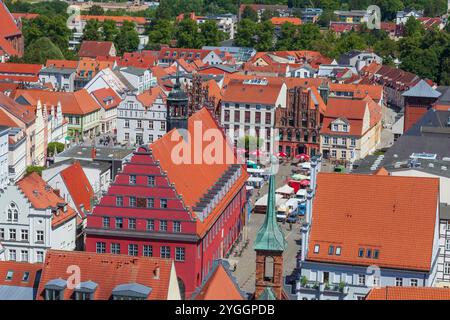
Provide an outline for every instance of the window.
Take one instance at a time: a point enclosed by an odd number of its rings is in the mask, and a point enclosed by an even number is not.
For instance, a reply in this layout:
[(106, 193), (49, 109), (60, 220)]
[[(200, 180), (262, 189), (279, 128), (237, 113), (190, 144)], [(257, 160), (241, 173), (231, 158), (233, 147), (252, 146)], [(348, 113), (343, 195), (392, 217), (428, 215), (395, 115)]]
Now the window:
[(331, 150), (331, 156), (332, 158), (336, 158), (336, 153), (337, 155), (336, 150)]
[(251, 122), (250, 120), (250, 115), (251, 117), (250, 112), (251, 111), (245, 111), (245, 123), (249, 123)]
[(371, 258), (372, 256), (372, 250), (371, 249), (367, 249), (366, 252), (366, 258)]
[(337, 245), (335, 254), (339, 256), (340, 254), (341, 256), (341, 248), (342, 247), (338, 246)]
[(330, 137), (326, 136), (324, 138), (324, 144), (329, 144), (329, 138)]
[(162, 131), (166, 130), (166, 122), (162, 121), (161, 124), (161, 130), (164, 130)]
[(153, 176), (148, 176), (147, 178), (147, 182), (148, 186), (152, 186), (152, 188), (155, 184), (155, 177)]
[(265, 123), (266, 125), (270, 125), (272, 120), (271, 113), (267, 112), (265, 116)]
[(147, 230), (152, 231), (154, 230), (154, 220), (147, 220)]
[(343, 131), (346, 132), (348, 131), (348, 125), (343, 125)]
[(23, 282), (28, 282), (30, 277), (30, 272), (24, 272), (22, 279)]
[(350, 145), (352, 146), (356, 146), (356, 139), (355, 138), (351, 138), (350, 141)]
[(118, 216), (115, 220), (115, 225), (116, 229), (122, 229), (123, 227), (123, 218), (119, 217)]
[(151, 130), (153, 130), (154, 126), (154, 122), (151, 120), (150, 119), (148, 128)]
[(130, 175), (129, 178), (129, 183), (132, 184), (136, 184), (136, 175)]
[(104, 228), (108, 229), (110, 226), (110, 218), (108, 217), (103, 217), (103, 228)]
[(12, 261), (16, 261), (16, 250), (12, 249), (10, 249), (9, 252), (9, 260)]
[(46, 300), (62, 300), (62, 294), (63, 290), (47, 289), (45, 290)]
[(16, 229), (10, 229), (9, 232), (9, 240), (14, 240), (15, 242), (16, 238)]
[(338, 142), (338, 141), (337, 137), (332, 137), (332, 144), (336, 145)]
[(128, 247), (128, 255), (133, 256), (138, 256), (138, 245), (136, 244), (129, 244)]
[(106, 243), (104, 242), (97, 242), (96, 245), (96, 253), (102, 254), (100, 253), (106, 253)]
[(147, 198), (147, 208), (153, 208), (154, 206), (154, 199), (152, 198)]
[(444, 262), (444, 274), (450, 274), (450, 263), (446, 262), (445, 264)]
[(173, 232), (178, 233), (182, 232), (181, 231), (181, 222), (177, 221), (174, 221), (173, 224)]
[(114, 254), (120, 254), (120, 243), (111, 243), (111, 253)]
[(7, 220), (11, 222), (18, 222), (18, 213), (17, 206), (13, 203), (11, 203), (7, 211)]
[(92, 300), (92, 293), (83, 291), (75, 291), (75, 300)]
[(332, 127), (332, 131), (338, 131), (338, 125), (337, 124), (333, 124)]
[(129, 218), (128, 221), (128, 228), (133, 230), (136, 229), (136, 219), (134, 218)]
[(240, 110), (239, 112), (238, 110), (234, 112), (234, 121), (236, 122), (240, 122)]
[(165, 220), (161, 220), (160, 222), (160, 226), (159, 230), (162, 231), (167, 231), (167, 221)]
[(166, 246), (161, 246), (160, 251), (160, 257), (163, 258), (170, 258), (170, 247)]
[(175, 261), (184, 261), (185, 259), (185, 248), (181, 247), (178, 247), (176, 248)]
[(129, 133), (125, 133), (124, 136), (124, 140), (127, 141), (129, 140)]
[(373, 253), (373, 257), (374, 259), (378, 259), (379, 255), (379, 250), (378, 249), (374, 249)]
[(121, 196), (117, 196), (116, 199), (116, 206), (120, 206), (119, 207), (123, 206), (123, 197)]
[(137, 128), (142, 128), (142, 120), (137, 120)]
[(328, 255), (333, 255), (334, 253), (334, 246), (332, 245), (329, 246)]
[(26, 250), (21, 250), (21, 261), (24, 262), (28, 262), (29, 258), (28, 260), (28, 251)]
[(4, 228), (0, 228), (0, 240), (4, 240), (5, 234)]
[(364, 249), (362, 248), (360, 248), (358, 252), (358, 257), (362, 258), (363, 256), (364, 258)]
[[(129, 128), (129, 120), (125, 120), (124, 127), (125, 128)], [(126, 140), (128, 140), (127, 138)]]
[(44, 259), (44, 252), (42, 251), (37, 251), (36, 256), (36, 258), (37, 262), (38, 262), (42, 263)]
[(375, 276), (374, 274), (373, 279), (373, 284), (375, 287), (379, 287), (380, 285), (380, 278), (379, 276)]
[(153, 255), (153, 249), (151, 245), (143, 245), (143, 256), (150, 257), (154, 256)]
[(11, 281), (13, 278), (14, 272), (12, 270), (8, 270), (10, 271), (7, 271), (6, 280)]
[(411, 279), (410, 282), (410, 286), (415, 287), (419, 286), (418, 285), (418, 279)]
[(40, 230), (38, 230), (37, 233), (37, 242), (43, 242), (44, 240), (44, 231)]
[(160, 199), (160, 207), (163, 208), (167, 208), (167, 199)]
[(445, 250), (450, 250), (450, 239), (446, 239), (445, 242)]
[(137, 202), (136, 201), (136, 197), (134, 196), (130, 196), (129, 199), (129, 206), (132, 207), (136, 207)]
[(154, 140), (154, 138), (152, 134), (150, 134), (149, 137), (149, 143), (152, 143)]
[(320, 247), (320, 245), (315, 245), (314, 248), (314, 253), (319, 253)]
[(403, 278), (401, 278), (397, 277), (396, 280), (396, 286), (403, 286)]
[[(225, 110), (224, 117), (224, 121), (229, 122), (230, 120), (230, 112), (229, 110)], [(227, 105), (226, 107), (228, 107)]]
[(366, 281), (366, 276), (364, 274), (360, 274), (359, 276), (358, 274), (358, 284), (361, 285), (365, 285)]

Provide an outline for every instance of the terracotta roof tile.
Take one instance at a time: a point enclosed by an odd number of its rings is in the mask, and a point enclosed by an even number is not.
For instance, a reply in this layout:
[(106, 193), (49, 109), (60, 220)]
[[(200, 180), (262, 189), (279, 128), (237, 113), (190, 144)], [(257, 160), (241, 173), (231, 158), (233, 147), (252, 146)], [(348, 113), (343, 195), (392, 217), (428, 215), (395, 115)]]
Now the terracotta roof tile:
[[(124, 284), (136, 283), (152, 288), (148, 300), (167, 300), (171, 272), (173, 263), (173, 260), (149, 257), (138, 257), (125, 255), (103, 254), (75, 251), (68, 251), (48, 250), (46, 256), (37, 298), (39, 300), (43, 299), (45, 286), (50, 280), (62, 278), (66, 281), (69, 276), (66, 269), (70, 266), (75, 265), (80, 268), (80, 282), (92, 281), (96, 283), (97, 287), (94, 296), (94, 300), (110, 300), (114, 287)], [(64, 300), (72, 299), (73, 290), (66, 288), (64, 291)], [(154, 276), (157, 272), (157, 268), (159, 268), (159, 278)]]
[[(434, 238), (437, 218), (437, 207), (439, 196), (439, 179), (375, 175), (342, 174), (336, 173), (319, 173), (317, 180), (317, 193), (314, 201), (311, 230), (307, 260), (321, 262), (367, 266), (375, 264), (381, 267), (401, 269), (427, 271), (431, 270)], [(363, 257), (358, 257), (360, 248), (375, 250), (379, 250), (378, 259), (366, 258), (366, 249)], [(341, 255), (329, 255), (328, 250), (330, 245), (341, 246)], [(320, 245), (319, 253), (314, 253), (315, 245)], [(421, 237), (416, 236), (420, 231)]]
[(166, 96), (161, 87), (158, 86), (151, 88), (148, 90), (137, 96), (137, 99), (147, 108), (151, 107), (157, 98), (162, 98), (164, 102), (166, 100)]
[(366, 300), (450, 300), (450, 288), (423, 287), (390, 287), (377, 288), (373, 288), (366, 297)]
[(113, 42), (107, 41), (83, 41), (80, 47), (78, 55), (81, 57), (86, 57), (95, 58), (99, 56), (109, 56), (110, 49), (114, 46)]
[[(37, 173), (33, 172), (17, 182), (17, 185), (24, 194), (26, 198), (30, 201), (32, 206), (37, 209), (46, 209), (51, 208), (55, 210), (52, 220), (52, 227), (56, 227), (62, 223), (76, 217), (76, 213), (65, 201), (65, 200), (58, 196), (54, 191)], [(63, 206), (66, 205), (66, 210), (64, 213)]]
[[(282, 79), (270, 78), (266, 78), (268, 85), (246, 84), (243, 80), (231, 78), (233, 79), (228, 83), (226, 88), (224, 88), (223, 101), (229, 102), (244, 103), (256, 103), (268, 105), (275, 105), (280, 94), (281, 93), (283, 84)], [(255, 79), (254, 75), (252, 78)]]
[(1, 93), (0, 94), (0, 107), (16, 118), (15, 120), (21, 121), (27, 125), (27, 126), (35, 122), (36, 116), (33, 108), (19, 104), (13, 100), (9, 97)]
[(22, 33), (16, 24), (13, 17), (6, 6), (2, 0), (0, 3), (0, 21), (2, 21), (2, 25), (0, 29), (0, 36), (3, 37), (7, 37), (17, 35)]
[(119, 105), (122, 100), (112, 88), (108, 87), (109, 88), (103, 88), (93, 91), (91, 94), (96, 100), (105, 110), (109, 110), (110, 109), (115, 108)]
[[(10, 286), (29, 287), (34, 287), (36, 280), (39, 280), (40, 271), (42, 270), (42, 264), (33, 264), (24, 262), (6, 261), (0, 261), (0, 285)], [(7, 275), (8, 271), (13, 271), (11, 280), (7, 280)], [(25, 272), (29, 273), (28, 279), (24, 282), (24, 277)]]
[(87, 211), (92, 211), (91, 201), (94, 196), (94, 192), (92, 187), (81, 166), (78, 161), (60, 172), (61, 177), (64, 182), (71, 197), (74, 203), (78, 210), (78, 212), (82, 214), (81, 206), (83, 205)]
[(270, 20), (273, 25), (281, 25), (285, 23), (290, 23), (296, 25), (301, 25), (302, 23), (302, 22), (300, 18), (290, 17), (272, 17)]

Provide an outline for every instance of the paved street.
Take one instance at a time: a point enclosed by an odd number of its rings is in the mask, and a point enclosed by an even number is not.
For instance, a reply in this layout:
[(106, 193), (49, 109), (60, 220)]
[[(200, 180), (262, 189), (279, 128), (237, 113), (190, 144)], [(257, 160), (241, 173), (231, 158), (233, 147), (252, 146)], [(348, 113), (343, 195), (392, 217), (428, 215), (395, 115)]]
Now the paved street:
[[(260, 227), (264, 221), (265, 217), (265, 214), (252, 214), (247, 225), (249, 243), (242, 253), (241, 257), (234, 256), (232, 253), (228, 259), (231, 265), (237, 262), (237, 267), (234, 274), (241, 288), (247, 292), (254, 292), (255, 286), (255, 264), (256, 254), (253, 248), (253, 242)], [(284, 275), (289, 275), (296, 266), (296, 257), (300, 249), (300, 223), (294, 224), (292, 230), (289, 229), (289, 224), (280, 224), (287, 240), (287, 249), (284, 253)], [(277, 177), (277, 188), (285, 184), (286, 177), (290, 175), (291, 171), (289, 163), (288, 165), (281, 165)], [(260, 191), (261, 196), (267, 193), (268, 185), (267, 183)]]

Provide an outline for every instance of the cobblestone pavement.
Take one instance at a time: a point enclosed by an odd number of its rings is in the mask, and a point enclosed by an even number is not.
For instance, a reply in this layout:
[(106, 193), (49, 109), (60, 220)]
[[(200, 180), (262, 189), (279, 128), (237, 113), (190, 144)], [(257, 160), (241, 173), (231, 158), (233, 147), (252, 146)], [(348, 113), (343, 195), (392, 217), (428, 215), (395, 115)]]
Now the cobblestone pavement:
[[(231, 254), (228, 259), (231, 265), (235, 263), (237, 264), (234, 274), (241, 288), (247, 292), (254, 292), (255, 286), (255, 275), (256, 263), (255, 265), (256, 254), (253, 248), (253, 243), (257, 232), (263, 223), (265, 218), (265, 214), (255, 214), (253, 212), (247, 224), (247, 234), (249, 242), (247, 246), (242, 252), (240, 257)], [(284, 275), (290, 275), (296, 266), (296, 257), (300, 249), (300, 241), (301, 237), (300, 232), (300, 223), (294, 224), (291, 231), (289, 225), (280, 223), (280, 225), (285, 235), (287, 242), (287, 248), (284, 254)], [(286, 178), (291, 172), (291, 168), (289, 164), (287, 165), (281, 165), (276, 180), (277, 188), (285, 184)], [(266, 183), (260, 191), (260, 197), (267, 193), (268, 186)], [(253, 198), (257, 198), (255, 194)], [(236, 248), (240, 248), (239, 244)]]

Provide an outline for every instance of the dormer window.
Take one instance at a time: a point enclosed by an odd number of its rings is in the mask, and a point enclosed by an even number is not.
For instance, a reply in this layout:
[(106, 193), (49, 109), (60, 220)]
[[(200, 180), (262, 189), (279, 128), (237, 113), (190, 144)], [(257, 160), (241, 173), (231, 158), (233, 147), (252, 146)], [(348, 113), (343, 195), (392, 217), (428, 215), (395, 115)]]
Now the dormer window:
[(93, 300), (94, 298), (94, 294), (97, 288), (97, 284), (95, 282), (91, 281), (86, 281), (80, 283), (78, 288), (75, 289), (73, 298), (76, 300)]
[(45, 286), (45, 300), (63, 300), (64, 298), (64, 291), (67, 285), (67, 282), (60, 278), (58, 279), (54, 279), (49, 281)]
[(364, 258), (364, 248), (360, 248), (358, 252), (358, 257), (362, 258), (363, 256)]
[(13, 278), (14, 272), (11, 270), (10, 269), (7, 273), (6, 278), (7, 281), (11, 281)]
[(130, 184), (136, 184), (136, 175), (130, 175), (129, 180)]
[(333, 124), (332, 127), (332, 131), (338, 131), (338, 127), (340, 127), (336, 124)]
[(337, 245), (335, 254), (338, 256), (342, 255), (341, 254), (341, 248), (342, 247), (338, 246)]
[(343, 130), (344, 132), (348, 132), (348, 125), (344, 124), (343, 126)]
[(320, 248), (320, 244), (319, 246), (318, 244), (314, 246), (314, 253), (317, 253), (315, 254), (319, 253)]
[(126, 284), (119, 285), (114, 288), (112, 292), (113, 298), (115, 300), (146, 300), (150, 294), (152, 290), (152, 288), (136, 283), (132, 283)]
[(334, 246), (332, 245), (329, 246), (328, 255), (333, 255), (334, 253)]
[(379, 250), (377, 249), (376, 248), (373, 252), (373, 257), (374, 259), (378, 259), (379, 255)]

